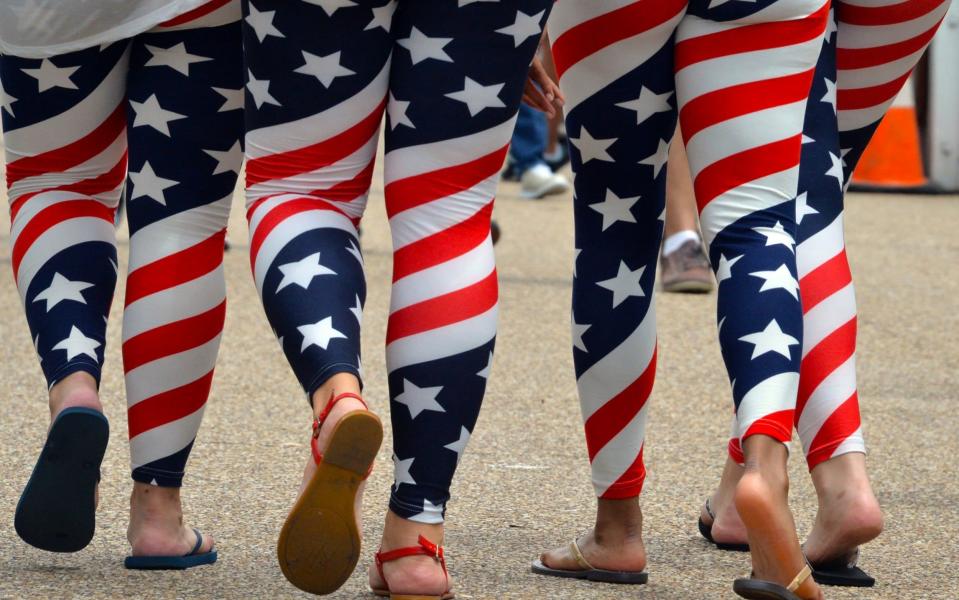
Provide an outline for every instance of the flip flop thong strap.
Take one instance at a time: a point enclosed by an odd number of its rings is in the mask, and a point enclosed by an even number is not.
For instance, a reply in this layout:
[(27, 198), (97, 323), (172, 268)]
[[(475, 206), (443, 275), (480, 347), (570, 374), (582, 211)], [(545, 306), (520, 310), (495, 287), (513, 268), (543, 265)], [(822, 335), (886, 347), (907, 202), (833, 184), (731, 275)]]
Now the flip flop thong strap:
[(194, 528), (193, 531), (196, 536), (196, 543), (191, 551), (183, 556), (191, 556), (196, 555), (202, 545), (203, 538), (201, 533), (198, 529)]
[(794, 592), (811, 576), (812, 571), (808, 562), (787, 587), (787, 591)]
[(594, 570), (594, 568), (584, 557), (579, 547), (576, 538), (570, 544), (570, 550), (575, 560), (580, 567), (585, 570)]

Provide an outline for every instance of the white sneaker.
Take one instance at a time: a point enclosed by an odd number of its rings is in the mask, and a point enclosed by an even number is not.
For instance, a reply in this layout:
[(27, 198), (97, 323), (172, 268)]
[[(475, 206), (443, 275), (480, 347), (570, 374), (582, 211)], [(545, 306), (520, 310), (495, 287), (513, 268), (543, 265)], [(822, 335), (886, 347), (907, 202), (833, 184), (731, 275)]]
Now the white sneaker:
[(569, 190), (570, 185), (566, 178), (562, 175), (554, 173), (546, 164), (539, 164), (525, 171), (521, 178), (521, 196), (530, 199), (538, 199), (548, 195), (562, 193)]

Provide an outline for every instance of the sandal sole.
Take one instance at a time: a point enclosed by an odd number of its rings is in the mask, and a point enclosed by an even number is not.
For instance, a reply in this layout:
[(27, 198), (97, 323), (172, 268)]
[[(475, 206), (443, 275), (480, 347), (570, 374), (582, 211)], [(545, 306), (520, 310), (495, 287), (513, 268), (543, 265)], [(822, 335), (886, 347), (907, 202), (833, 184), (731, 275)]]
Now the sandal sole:
[(281, 530), (278, 542), (277, 555), (281, 570), (288, 581), (301, 590), (314, 594), (329, 594), (340, 588), (352, 574), (359, 559), (361, 546), (360, 534), (356, 526), (355, 501), (360, 485), (364, 482), (382, 443), (383, 429), (380, 419), (368, 411), (355, 411), (344, 416), (336, 425), (321, 463), (301, 496), (294, 505)]

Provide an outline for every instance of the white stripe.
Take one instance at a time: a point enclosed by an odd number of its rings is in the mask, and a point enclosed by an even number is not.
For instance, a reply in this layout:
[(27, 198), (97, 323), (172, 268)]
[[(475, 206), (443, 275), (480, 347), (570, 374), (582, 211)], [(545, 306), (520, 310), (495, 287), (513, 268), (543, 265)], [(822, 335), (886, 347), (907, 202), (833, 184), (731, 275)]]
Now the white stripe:
[(498, 305), (477, 316), (449, 325), (401, 338), (390, 343), (386, 348), (388, 372), (393, 372), (404, 367), (423, 363), (460, 354), (487, 344), (495, 337), (498, 317)]
[[(676, 16), (662, 24), (633, 36), (606, 46), (572, 65), (563, 74), (559, 82), (568, 98), (563, 110), (568, 114), (580, 104), (646, 62), (670, 41), (673, 32), (683, 16), (684, 11), (680, 11)], [(636, 98), (622, 98), (623, 101), (632, 100)], [(610, 110), (626, 110), (618, 107)], [(665, 90), (652, 90), (661, 93)]]
[(326, 110), (292, 122), (285, 122), (272, 126), (256, 129), (246, 134), (246, 155), (248, 159), (257, 159), (311, 146), (331, 138), (351, 128), (369, 116), (385, 99), (389, 79), (390, 61), (387, 60), (385, 65), (369, 85), (348, 99)]
[(226, 295), (223, 268), (222, 264), (211, 272), (190, 281), (146, 296), (125, 307), (123, 319), (123, 341), (125, 342), (142, 333), (201, 314), (218, 306), (225, 300)]
[(130, 439), (131, 465), (135, 469), (178, 452), (190, 444), (195, 438), (201, 424), (206, 404), (193, 413), (182, 418), (148, 430)]
[(769, 144), (786, 140), (800, 135), (806, 107), (806, 99), (798, 102), (782, 105), (736, 117), (705, 128), (694, 135), (687, 144), (690, 167), (694, 173), (699, 173), (707, 167), (719, 161), (743, 152)]
[(389, 219), (394, 251), (460, 224), (473, 217), (486, 207), (495, 195), (500, 173), (496, 173), (489, 178), (466, 190), (401, 211)]
[(263, 283), (269, 269), (276, 257), (288, 243), (301, 234), (318, 229), (333, 228), (342, 230), (356, 236), (356, 229), (352, 222), (345, 216), (333, 210), (311, 210), (299, 213), (287, 218), (276, 226), (266, 238), (256, 255), (254, 265), (254, 277), (258, 291), (263, 295)]
[(443, 263), (413, 273), (395, 282), (392, 287), (390, 314), (399, 310), (442, 295), (462, 289), (483, 280), (495, 270), (495, 258), (491, 239), (488, 235), (483, 243), (463, 254)]
[(462, 137), (396, 149), (386, 153), (384, 160), (384, 181), (386, 185), (393, 182), (442, 169), (461, 165), (470, 162), (499, 150), (508, 144), (514, 128), (515, 117), (485, 130)]
[(63, 221), (49, 228), (35, 240), (24, 255), (19, 267), (17, 278), (17, 285), (22, 300), (24, 300), (28, 289), (39, 270), (58, 253), (78, 244), (98, 241), (115, 245), (115, 230), (112, 223), (96, 217), (80, 217)]
[(232, 201), (232, 194), (215, 202), (173, 214), (159, 221), (154, 222), (138, 230), (130, 237), (129, 270), (131, 272), (162, 259), (195, 246), (226, 228)]
[(854, 286), (850, 283), (822, 301), (807, 312), (803, 318), (803, 358), (824, 339), (851, 320), (856, 317), (856, 304)]
[(597, 497), (601, 497), (614, 484), (619, 480), (636, 460), (644, 444), (647, 420), (648, 401), (643, 407), (624, 428), (620, 431), (594, 456), (591, 462), (591, 472), (593, 485)]
[(4, 132), (4, 142), (9, 163), (22, 156), (35, 156), (54, 150), (81, 139), (103, 124), (124, 99), (126, 89), (125, 85), (129, 59), (128, 50), (96, 89), (78, 103), (64, 112), (34, 124)]
[[(798, 245), (796, 249), (798, 274), (801, 279), (842, 252), (844, 248), (844, 234), (843, 213), (840, 213), (831, 223)], [(815, 198), (809, 203), (815, 207)]]
[(656, 349), (656, 328), (655, 303), (651, 302), (645, 316), (633, 332), (614, 349), (587, 369), (579, 378), (577, 382), (583, 419), (587, 420), (610, 400), (622, 392), (636, 381), (648, 367)]
[(850, 453), (859, 453), (866, 454), (867, 451), (861, 426), (843, 441), (829, 457), (832, 458)]
[(799, 418), (796, 428), (806, 454), (808, 454), (812, 443), (827, 419), (847, 400), (855, 393), (856, 389), (855, 357), (851, 357), (825, 378), (813, 392), (806, 403)]
[(857, 25), (844, 22), (839, 22), (840, 32), (837, 38), (837, 43), (839, 51), (854, 49), (869, 49), (898, 43), (911, 39), (929, 31), (937, 25), (949, 8), (950, 2), (946, 0), (933, 10), (912, 20), (897, 22), (892, 25)]
[(605, 0), (601, 2), (561, 2), (556, 5), (548, 21), (548, 26), (550, 39), (555, 43), (562, 34), (592, 19), (633, 4), (639, 4), (638, 0)]
[(166, 356), (140, 366), (125, 374), (128, 409), (145, 400), (196, 381), (207, 375), (214, 369), (221, 336), (217, 334), (215, 338), (201, 345), (186, 351)]
[(798, 392), (799, 374), (795, 372), (788, 372), (775, 375), (764, 380), (747, 392), (740, 403), (737, 413), (739, 428), (737, 436), (741, 441), (743, 436), (756, 421), (771, 414), (787, 410), (794, 410)]
[(925, 52), (925, 47), (920, 50), (903, 58), (872, 67), (852, 69), (839, 69), (837, 76), (837, 87), (841, 90), (857, 89), (877, 86), (889, 83), (912, 71), (918, 61)]
[[(75, 184), (88, 179), (92, 179), (106, 174), (120, 162), (127, 147), (126, 133), (121, 133), (114, 141), (101, 152), (87, 161), (64, 171), (51, 171), (17, 181), (9, 190), (9, 196), (11, 203), (25, 195)], [(122, 187), (122, 176), (116, 188), (98, 194), (95, 198), (110, 207), (115, 208), (119, 202), (119, 191)], [(72, 192), (74, 197), (89, 197), (76, 192)], [(34, 199), (29, 199), (26, 204), (32, 203)]]
[[(684, 103), (710, 92), (755, 82), (769, 80), (812, 70), (822, 45), (820, 38), (792, 45), (722, 56), (688, 65), (676, 73), (677, 90)], [(682, 32), (686, 22), (679, 28)]]
[[(286, 178), (270, 180), (254, 184), (246, 189), (246, 201), (248, 206), (262, 198), (283, 194), (293, 194), (299, 197), (314, 197), (323, 199), (323, 195), (313, 192), (331, 188), (338, 184), (351, 180), (368, 167), (374, 159), (379, 137), (377, 133), (365, 144), (355, 152), (334, 163), (311, 172), (297, 174)], [(339, 201), (329, 201), (356, 217), (362, 216), (362, 212), (365, 202), (356, 202), (355, 198), (347, 202)], [(364, 199), (369, 190), (357, 197)], [(357, 204), (360, 208), (358, 214), (354, 214)]]
[(794, 199), (798, 185), (799, 165), (790, 169), (751, 181), (728, 191), (710, 201), (702, 211), (700, 220), (705, 243), (709, 245), (720, 232), (733, 223), (744, 217)]

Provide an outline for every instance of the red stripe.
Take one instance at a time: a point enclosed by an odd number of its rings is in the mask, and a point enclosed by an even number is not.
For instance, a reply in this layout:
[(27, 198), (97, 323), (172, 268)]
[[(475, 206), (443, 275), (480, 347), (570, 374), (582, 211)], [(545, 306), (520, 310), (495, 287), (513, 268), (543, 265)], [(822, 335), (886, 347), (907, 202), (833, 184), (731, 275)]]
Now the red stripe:
[(461, 289), (400, 309), (390, 315), (386, 340), (388, 344), (398, 339), (461, 322), (484, 313), (496, 305), (498, 297), (498, 284), (495, 270), (481, 281)]
[(133, 271), (128, 276), (125, 306), (129, 306), (138, 300), (153, 294), (169, 289), (198, 278), (216, 269), (222, 263), (226, 230), (224, 229), (203, 241), (195, 245), (157, 260)]
[(646, 470), (644, 464), (644, 444), (637, 455), (636, 459), (618, 479), (601, 496), (602, 499), (618, 499), (635, 498), (641, 494), (646, 475)]
[(131, 439), (140, 434), (155, 428), (172, 422), (192, 414), (204, 406), (209, 395), (213, 376), (212, 369), (208, 374), (193, 382), (146, 399), (134, 405), (128, 409), (128, 431)]
[(369, 192), (375, 164), (375, 159), (370, 161), (366, 167), (349, 180), (342, 181), (328, 188), (311, 191), (308, 195), (317, 197), (334, 202), (349, 202)]
[(788, 409), (771, 413), (759, 419), (749, 426), (742, 438), (744, 442), (749, 437), (755, 435), (765, 435), (783, 443), (789, 443), (792, 436), (793, 420), (795, 411), (792, 409)]
[(684, 40), (676, 44), (674, 69), (677, 72), (691, 65), (711, 59), (743, 53), (789, 46), (799, 44), (822, 36), (825, 30), (830, 3), (826, 1), (820, 9), (805, 18), (792, 20), (749, 25)]
[(904, 0), (896, 4), (885, 6), (858, 6), (841, 2), (837, 3), (837, 18), (840, 23), (845, 24), (866, 26), (889, 25), (895, 25), (918, 18), (931, 12), (948, 0)]
[(713, 199), (730, 190), (758, 179), (796, 167), (799, 163), (802, 134), (747, 150), (720, 160), (704, 168), (695, 179), (695, 188), (699, 210), (702, 211)]
[(822, 301), (831, 296), (851, 283), (852, 277), (844, 248), (840, 253), (831, 258), (800, 279), (800, 289), (803, 311), (807, 313)]
[(217, 337), (222, 332), (226, 310), (226, 300), (217, 306), (201, 314), (155, 328), (135, 336), (124, 342), (122, 348), (124, 372), (128, 373), (144, 364), (198, 347)]
[(40, 194), (57, 191), (66, 192), (71, 192), (90, 197), (96, 196), (105, 192), (115, 190), (122, 184), (126, 177), (127, 167), (127, 155), (125, 151), (120, 160), (109, 171), (98, 176), (58, 187), (26, 194), (15, 199), (11, 204), (11, 220), (15, 219), (21, 208), (31, 199)]
[(738, 438), (732, 438), (728, 441), (727, 452), (730, 458), (737, 464), (742, 465), (746, 462), (740, 442)]
[(469, 162), (393, 181), (385, 186), (386, 203), (387, 213), (390, 218), (401, 212), (429, 202), (468, 190), (497, 173), (502, 166), (509, 146), (507, 145), (493, 152)]
[(477, 247), (489, 236), (493, 202), (492, 200), (475, 214), (464, 221), (399, 249), (394, 252), (394, 262), (393, 283), (412, 274), (456, 258)]
[(62, 172), (88, 161), (105, 150), (125, 131), (126, 123), (125, 106), (121, 103), (105, 120), (91, 132), (82, 138), (65, 146), (34, 156), (24, 157), (7, 165), (7, 182), (8, 188), (17, 182), (27, 178), (45, 174)]
[(655, 378), (658, 350), (654, 350), (652, 357), (642, 374), (624, 390), (608, 401), (585, 421), (585, 431), (590, 461), (617, 435), (630, 423), (646, 404), (653, 388)]
[(839, 446), (849, 438), (861, 425), (861, 420), (858, 399), (858, 395), (855, 391), (851, 396), (838, 407), (824, 422), (811, 444), (807, 456), (807, 465), (810, 471), (823, 462), (831, 458)]
[(315, 171), (341, 160), (356, 151), (368, 142), (378, 132), (385, 103), (385, 98), (368, 116), (348, 129), (328, 139), (306, 147), (250, 160), (247, 164), (247, 188), (265, 181), (281, 179)]
[(579, 24), (559, 36), (551, 46), (557, 71), (560, 77), (574, 64), (608, 46), (628, 38), (636, 36), (668, 21), (685, 10), (688, 0), (641, 0)]
[(849, 110), (869, 108), (880, 105), (894, 99), (908, 79), (910, 73), (906, 73), (899, 78), (881, 85), (864, 88), (842, 89), (837, 89), (837, 110)]
[(938, 25), (921, 34), (908, 40), (891, 44), (865, 48), (838, 48), (836, 52), (837, 70), (843, 70), (857, 69), (883, 65), (905, 57), (920, 51), (926, 47), (937, 31)]
[[(254, 232), (251, 240), (250, 255), (251, 265), (254, 265), (260, 248), (273, 229), (287, 219), (301, 213), (317, 210), (326, 210), (338, 213), (346, 216), (344, 212), (333, 204), (317, 198), (301, 198), (282, 203), (269, 211), (259, 222)], [(264, 199), (251, 206), (252, 210), (266, 199)]]
[(184, 24), (207, 15), (228, 4), (232, 0), (211, 0), (211, 1), (179, 16), (160, 24), (159, 27), (172, 27)]
[(683, 126), (682, 131), (684, 138), (687, 142), (698, 132), (712, 125), (735, 118), (763, 110), (806, 100), (809, 95), (814, 69), (808, 71), (786, 76), (743, 84), (706, 93), (691, 100), (682, 108), (681, 115)]
[(854, 355), (856, 344), (857, 319), (854, 317), (845, 324), (836, 329), (814, 347), (802, 360), (800, 370), (800, 378), (796, 409), (798, 413), (802, 412), (809, 398), (822, 382), (839, 367)]
[(20, 264), (24, 256), (37, 239), (53, 227), (68, 220), (89, 217), (102, 219), (112, 225), (114, 218), (114, 211), (99, 202), (83, 199), (60, 202), (43, 209), (30, 220), (18, 236), (13, 246), (11, 260), (16, 278)]

